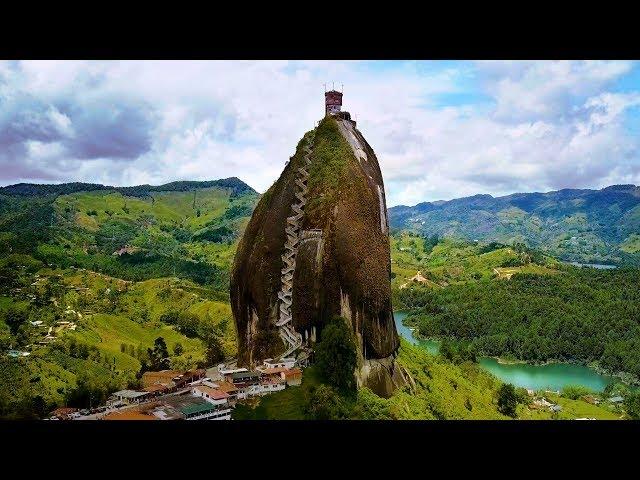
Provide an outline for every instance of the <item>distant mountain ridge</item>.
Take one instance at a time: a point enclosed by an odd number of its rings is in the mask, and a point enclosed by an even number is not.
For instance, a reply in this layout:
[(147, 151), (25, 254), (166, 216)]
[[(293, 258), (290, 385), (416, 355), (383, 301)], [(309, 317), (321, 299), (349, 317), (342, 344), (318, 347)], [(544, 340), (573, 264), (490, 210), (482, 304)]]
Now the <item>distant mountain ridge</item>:
[(254, 189), (237, 177), (228, 178), (209, 181), (176, 181), (157, 186), (147, 184), (127, 187), (116, 187), (90, 183), (76, 182), (57, 184), (43, 184), (21, 183), (0, 188), (0, 194), (16, 196), (34, 196), (61, 195), (89, 191), (117, 191), (123, 195), (135, 197), (146, 197), (152, 192), (187, 191), (191, 190), (215, 187), (232, 189), (232, 196), (238, 196), (245, 193), (257, 193)]
[(506, 242), (521, 241), (564, 260), (592, 263), (640, 264), (640, 187), (633, 185), (613, 185), (600, 190), (580, 189), (566, 189), (543, 193), (517, 193), (500, 197), (483, 194), (446, 201), (425, 202), (412, 206), (400, 205), (389, 209), (389, 220), (392, 228), (409, 230), (423, 234), (483, 241), (495, 241)]

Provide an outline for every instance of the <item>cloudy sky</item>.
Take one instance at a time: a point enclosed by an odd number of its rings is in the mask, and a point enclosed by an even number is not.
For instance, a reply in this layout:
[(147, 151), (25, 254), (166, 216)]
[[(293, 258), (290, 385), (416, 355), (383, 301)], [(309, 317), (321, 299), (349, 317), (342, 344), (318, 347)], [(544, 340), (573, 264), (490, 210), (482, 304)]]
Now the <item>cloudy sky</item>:
[(262, 193), (278, 176), (302, 135), (324, 115), (323, 83), (344, 84), (344, 109), (357, 116), (358, 126), (376, 152), (384, 174), (389, 206), (487, 193), (494, 195), (566, 188), (599, 188), (616, 183), (640, 183), (640, 63), (623, 61), (590, 62), (298, 61), (126, 61), (122, 62), (12, 61), (0, 63), (0, 186), (21, 182), (51, 183), (81, 181), (114, 185), (159, 184), (177, 180), (205, 180), (237, 176)]

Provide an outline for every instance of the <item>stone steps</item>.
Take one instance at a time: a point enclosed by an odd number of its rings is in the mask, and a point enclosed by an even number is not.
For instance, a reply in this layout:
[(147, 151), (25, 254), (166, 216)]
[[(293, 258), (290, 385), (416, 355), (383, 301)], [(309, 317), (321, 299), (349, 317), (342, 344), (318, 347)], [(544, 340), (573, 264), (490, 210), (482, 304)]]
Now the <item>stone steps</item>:
[(286, 251), (281, 257), (285, 266), (281, 270), (281, 288), (277, 295), (280, 302), (278, 320), (276, 324), (279, 328), (279, 333), (283, 341), (288, 347), (282, 356), (286, 357), (302, 346), (302, 336), (289, 326), (292, 320), (291, 309), (292, 300), (293, 280), (296, 264), (297, 247), (300, 239), (300, 222), (304, 215), (304, 208), (307, 202), (308, 184), (309, 173), (307, 169), (311, 164), (310, 155), (312, 151), (311, 147), (315, 137), (315, 131), (309, 139), (308, 143), (303, 147), (304, 157), (304, 165), (298, 168), (294, 182), (296, 187), (295, 195), (297, 202), (290, 205), (294, 215), (287, 217), (287, 225), (285, 229), (287, 239), (284, 246)]

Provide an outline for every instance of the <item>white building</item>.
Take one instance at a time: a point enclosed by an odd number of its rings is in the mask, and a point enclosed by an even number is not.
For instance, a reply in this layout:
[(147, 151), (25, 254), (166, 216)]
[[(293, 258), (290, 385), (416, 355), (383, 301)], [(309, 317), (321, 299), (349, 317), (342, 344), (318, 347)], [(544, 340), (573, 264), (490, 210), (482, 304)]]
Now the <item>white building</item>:
[(229, 394), (221, 390), (216, 389), (206, 385), (199, 385), (194, 387), (191, 391), (192, 395), (204, 398), (208, 402), (214, 405), (224, 405), (228, 404)]
[(217, 366), (219, 374), (222, 378), (225, 378), (230, 375), (232, 375), (235, 373), (248, 372), (248, 368), (234, 368), (228, 367), (223, 364), (221, 364)]
[(262, 379), (259, 384), (250, 385), (238, 390), (238, 399), (244, 399), (253, 396), (261, 396), (286, 389), (286, 381), (279, 379)]
[(296, 363), (296, 358), (283, 358), (278, 360), (274, 360), (270, 358), (264, 360), (263, 364), (262, 369), (271, 368), (285, 368), (290, 369), (294, 367)]
[(138, 403), (143, 400), (149, 395), (148, 392), (142, 392), (130, 390), (124, 390), (115, 392), (112, 394), (112, 398), (125, 404)]

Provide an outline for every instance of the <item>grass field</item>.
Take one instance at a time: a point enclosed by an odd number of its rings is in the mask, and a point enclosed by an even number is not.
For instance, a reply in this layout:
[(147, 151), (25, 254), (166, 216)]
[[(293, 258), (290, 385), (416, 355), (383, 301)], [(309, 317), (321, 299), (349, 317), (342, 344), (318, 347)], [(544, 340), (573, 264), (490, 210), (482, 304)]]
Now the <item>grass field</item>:
[(598, 405), (594, 405), (582, 400), (573, 400), (551, 393), (545, 393), (544, 395), (547, 400), (562, 407), (561, 411), (555, 414), (547, 409), (533, 409), (523, 405), (519, 405), (517, 410), (519, 418), (527, 420), (548, 420), (552, 419), (567, 420), (572, 420), (580, 418), (593, 418), (599, 420), (618, 420), (622, 417), (620, 413), (616, 413)]
[(216, 188), (209, 188), (186, 192), (162, 192), (152, 193), (149, 198), (127, 197), (117, 192), (85, 192), (57, 197), (55, 204), (59, 212), (68, 209), (76, 212), (76, 218), (79, 224), (93, 230), (106, 221), (115, 218), (125, 221), (139, 221), (145, 217), (151, 217), (158, 223), (182, 224), (196, 230), (203, 227), (207, 223), (221, 216), (229, 203), (230, 192)]
[(640, 235), (636, 234), (633, 234), (627, 237), (620, 247), (620, 251), (621, 250), (627, 253), (634, 254), (640, 252)]
[(509, 246), (497, 247), (487, 252), (487, 245), (474, 242), (441, 239), (434, 246), (421, 237), (405, 232), (395, 234), (390, 238), (393, 276), (391, 288), (396, 289), (405, 284), (419, 272), (427, 279), (426, 285), (434, 288), (486, 278), (508, 278), (515, 273), (555, 274), (558, 262), (545, 256), (544, 265), (524, 261), (524, 265), (506, 266), (520, 261), (521, 255)]

